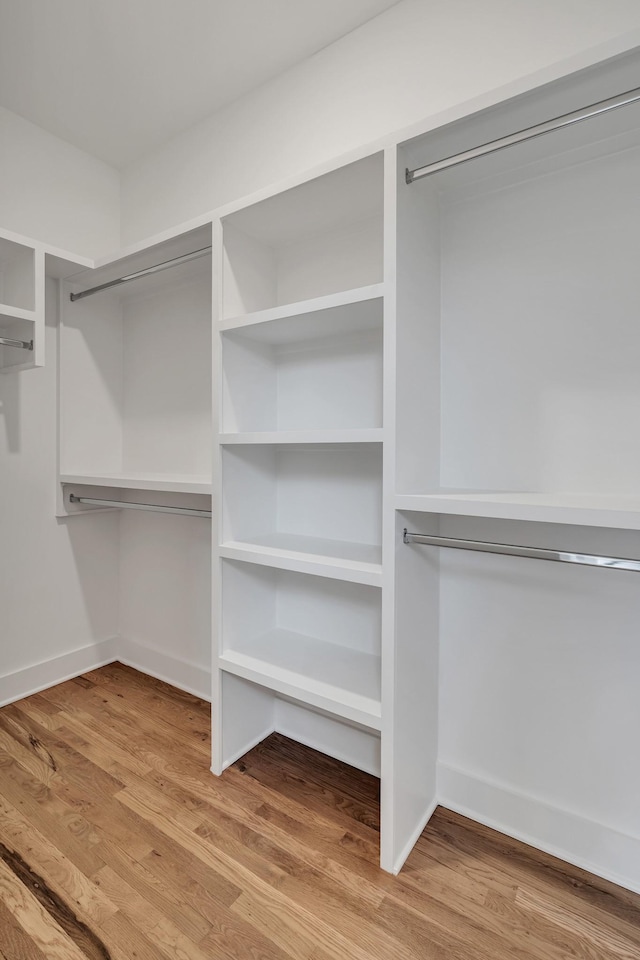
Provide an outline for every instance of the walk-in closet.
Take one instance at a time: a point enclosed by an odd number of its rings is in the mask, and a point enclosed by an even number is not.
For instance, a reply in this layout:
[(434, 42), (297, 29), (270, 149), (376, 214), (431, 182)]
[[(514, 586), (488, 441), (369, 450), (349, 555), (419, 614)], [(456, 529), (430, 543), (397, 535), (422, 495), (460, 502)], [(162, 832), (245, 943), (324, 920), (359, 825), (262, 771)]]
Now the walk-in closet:
[[(180, 167), (172, 145), (161, 164), (162, 177), (179, 181), (186, 215), (156, 214), (162, 229), (104, 256), (88, 242), (71, 251), (0, 226), (0, 411), (6, 419), (7, 484), (29, 490), (55, 531), (36, 512), (23, 539), (17, 507), (1, 536), (14, 545), (6, 570), (41, 553), (54, 573), (46, 585), (26, 579), (19, 597), (29, 651), (0, 676), (0, 703), (9, 705), (118, 661), (176, 689), (174, 712), (186, 704), (182, 744), (189, 762), (210, 734), (201, 724), (211, 702), (211, 754), (201, 775), (166, 786), (176, 771), (149, 750), (127, 768), (120, 752), (106, 784), (143, 820), (130, 792), (148, 775), (164, 793), (154, 811), (188, 845), (211, 839), (201, 815), (207, 786), (223, 820), (223, 789), (246, 816), (219, 861), (246, 843), (250, 872), (268, 844), (258, 828), (286, 831), (290, 809), (273, 813), (278, 783), (271, 745), (293, 741), (293, 755), (350, 765), (348, 800), (325, 788), (340, 816), (348, 805), (376, 837), (325, 826), (315, 805), (322, 842), (299, 872), (326, 871), (331, 848), (365, 849), (367, 910), (387, 907), (394, 876), (413, 878), (408, 862), (438, 806), (628, 891), (640, 892), (640, 772), (636, 742), (640, 721), (640, 46), (554, 64), (434, 114), (425, 121), (262, 183), (255, 155), (231, 164), (233, 138), (224, 144), (230, 184), (261, 183), (257, 190), (223, 190), (196, 152)], [(50, 630), (74, 630), (73, 649), (32, 653), (32, 612), (39, 602), (70, 616)], [(33, 716), (54, 735), (83, 736), (57, 716), (58, 705), (36, 701)], [(17, 455), (35, 462), (38, 444), (54, 446), (55, 471), (39, 467), (18, 482)], [(272, 794), (241, 793), (248, 754)], [(284, 860), (260, 869), (278, 891), (291, 880)], [(139, 174), (151, 223), (163, 191)], [(221, 204), (201, 210), (193, 184), (200, 175)], [(468, 902), (485, 904), (482, 875), (466, 878)], [(23, 426), (37, 404), (45, 413), (38, 429)], [(40, 375), (41, 393), (30, 399), (24, 384)], [(281, 776), (303, 792), (291, 765)], [(179, 816), (168, 814), (169, 794), (181, 804)], [(151, 843), (141, 859), (161, 856)], [(4, 628), (17, 635), (14, 613)], [(71, 586), (65, 595), (57, 563)]]

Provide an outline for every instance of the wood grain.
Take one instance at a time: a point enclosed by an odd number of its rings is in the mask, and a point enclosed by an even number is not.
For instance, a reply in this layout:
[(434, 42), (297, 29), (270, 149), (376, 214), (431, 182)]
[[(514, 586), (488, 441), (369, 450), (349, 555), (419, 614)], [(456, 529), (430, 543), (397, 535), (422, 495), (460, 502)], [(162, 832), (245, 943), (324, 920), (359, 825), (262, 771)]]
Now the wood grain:
[(218, 778), (209, 774), (209, 709), (206, 703), (116, 663), (0, 709), (0, 960), (379, 960), (636, 960), (640, 955), (640, 897), (439, 808), (398, 878), (378, 869), (379, 809), (378, 780), (275, 734)]

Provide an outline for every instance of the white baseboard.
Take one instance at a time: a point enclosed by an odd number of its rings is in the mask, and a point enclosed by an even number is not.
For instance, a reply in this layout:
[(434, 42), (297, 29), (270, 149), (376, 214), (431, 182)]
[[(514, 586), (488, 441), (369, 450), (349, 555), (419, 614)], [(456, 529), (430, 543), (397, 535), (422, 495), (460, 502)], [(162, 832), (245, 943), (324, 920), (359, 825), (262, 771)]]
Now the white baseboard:
[(640, 837), (623, 833), (610, 826), (587, 819), (571, 811), (553, 806), (535, 797), (515, 790), (504, 784), (475, 776), (449, 765), (438, 763), (438, 800), (441, 805), (603, 878), (640, 894)]
[(84, 672), (98, 668), (112, 662), (117, 658), (118, 638), (111, 638), (81, 648), (0, 677), (0, 707), (78, 676)]
[(88, 645), (72, 652), (30, 666), (0, 677), (0, 707), (18, 700), (115, 661), (120, 661), (127, 665), (210, 702), (211, 696), (211, 685), (210, 672), (204, 668), (158, 652), (134, 641), (118, 637), (114, 637), (107, 640)]
[(211, 701), (211, 675), (208, 669), (155, 650), (135, 641), (121, 637), (117, 643), (117, 656), (114, 658), (127, 665), (209, 702)]

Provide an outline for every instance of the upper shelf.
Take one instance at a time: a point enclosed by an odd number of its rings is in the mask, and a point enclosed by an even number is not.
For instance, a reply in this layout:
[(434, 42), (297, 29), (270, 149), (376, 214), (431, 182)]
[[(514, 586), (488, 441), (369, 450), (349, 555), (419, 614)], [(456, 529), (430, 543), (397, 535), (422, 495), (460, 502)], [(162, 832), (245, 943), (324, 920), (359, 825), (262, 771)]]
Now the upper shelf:
[(557, 523), (619, 529), (640, 530), (640, 497), (609, 496), (592, 494), (546, 493), (520, 492), (448, 492), (442, 491), (429, 494), (408, 494), (395, 496), (395, 507), (399, 510), (451, 515)]
[(353, 333), (382, 327), (382, 303), (373, 311), (371, 301), (382, 300), (384, 288), (383, 283), (376, 283), (306, 300), (269, 308), (223, 320), (219, 328), (224, 331), (234, 330), (243, 336), (254, 340), (276, 345), (338, 335), (346, 332)]
[(236, 317), (380, 282), (383, 277), (383, 154), (378, 153), (305, 183), (281, 194), (235, 212), (223, 219), (223, 314), (225, 318)]
[(212, 491), (212, 482), (210, 477), (173, 474), (148, 474), (134, 473), (128, 474), (107, 473), (100, 475), (76, 474), (60, 474), (60, 482), (65, 483), (135, 490), (183, 493), (190, 493), (210, 495)]
[(378, 443), (383, 441), (383, 428), (378, 428), (365, 429), (293, 430), (276, 431), (225, 433), (219, 435), (219, 441), (223, 446), (230, 445), (261, 444), (270, 445), (293, 444), (297, 445), (318, 444), (329, 444)]
[(23, 308), (4, 303), (0, 303), (0, 315), (5, 319), (9, 318), (13, 319), (24, 320), (32, 323), (36, 317), (35, 311), (31, 309)]

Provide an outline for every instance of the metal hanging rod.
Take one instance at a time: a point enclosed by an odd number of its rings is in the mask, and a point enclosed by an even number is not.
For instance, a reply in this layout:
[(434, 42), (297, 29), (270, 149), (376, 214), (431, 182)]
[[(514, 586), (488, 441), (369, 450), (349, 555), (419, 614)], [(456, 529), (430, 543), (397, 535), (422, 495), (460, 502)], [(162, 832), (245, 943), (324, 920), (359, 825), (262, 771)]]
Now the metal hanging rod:
[(525, 546), (426, 535), (408, 532), (405, 527), (403, 538), (405, 544), (415, 543), (441, 547), (551, 561), (640, 572), (640, 560), (617, 558)]
[(100, 284), (81, 292), (70, 294), (70, 300), (75, 301), (80, 300), (93, 295), (104, 290), (130, 282), (145, 276), (154, 274), (170, 268), (179, 264), (188, 262), (208, 255), (212, 249), (211, 245), (192, 252), (163, 262), (117, 279)]
[(94, 506), (113, 507), (146, 511), (206, 518), (210, 519), (213, 512), (194, 508), (176, 507), (152, 504), (86, 497), (81, 497), (71, 494), (69, 499), (71, 503), (86, 504)]
[(5, 346), (18, 348), (33, 351), (33, 340), (26, 341), (2, 337), (0, 335), (0, 346)]
[(640, 101), (640, 87), (630, 91), (528, 128), (449, 157), (412, 170), (407, 169), (405, 176), (407, 184), (440, 171), (540, 136), (594, 117), (624, 106)]

